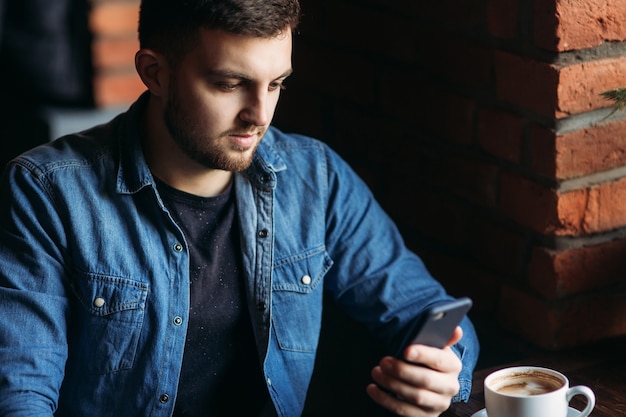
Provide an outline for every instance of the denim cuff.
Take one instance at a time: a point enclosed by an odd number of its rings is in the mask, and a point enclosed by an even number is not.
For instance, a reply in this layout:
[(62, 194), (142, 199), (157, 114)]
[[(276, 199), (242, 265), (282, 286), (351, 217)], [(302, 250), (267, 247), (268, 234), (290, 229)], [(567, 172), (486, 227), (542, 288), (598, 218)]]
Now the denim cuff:
[(459, 402), (468, 402), (471, 393), (472, 383), (472, 379), (459, 379), (460, 389), (458, 393), (453, 397), (451, 401), (452, 403)]

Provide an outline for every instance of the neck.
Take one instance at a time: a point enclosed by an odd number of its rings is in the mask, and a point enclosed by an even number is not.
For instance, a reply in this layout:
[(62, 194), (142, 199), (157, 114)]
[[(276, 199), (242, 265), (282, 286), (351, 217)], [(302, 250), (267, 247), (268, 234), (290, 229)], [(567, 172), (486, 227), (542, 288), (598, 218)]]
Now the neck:
[(154, 175), (162, 181), (174, 188), (184, 192), (202, 197), (213, 197), (222, 194), (227, 188), (233, 176), (232, 172), (216, 170), (211, 170), (201, 175), (197, 174), (175, 173), (168, 171), (161, 173), (157, 170), (151, 169)]

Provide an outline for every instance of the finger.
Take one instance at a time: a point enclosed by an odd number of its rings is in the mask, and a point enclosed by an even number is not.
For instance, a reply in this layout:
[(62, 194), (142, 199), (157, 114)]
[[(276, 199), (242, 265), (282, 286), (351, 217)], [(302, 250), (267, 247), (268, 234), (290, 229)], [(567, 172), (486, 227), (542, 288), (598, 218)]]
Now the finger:
[(424, 411), (413, 405), (383, 391), (375, 384), (369, 384), (365, 390), (372, 400), (381, 406), (389, 410), (396, 415), (405, 417), (414, 416), (416, 417), (421, 416), (429, 416)]
[(373, 401), (385, 408), (400, 416), (409, 416), (411, 404), (406, 403), (403, 404), (399, 399), (393, 397), (387, 393), (381, 390), (377, 385), (373, 384), (369, 384), (366, 389), (367, 393)]
[(372, 371), (372, 376), (377, 383), (386, 388), (404, 397), (405, 396), (411, 397), (414, 389), (425, 389), (434, 393), (451, 397), (457, 393), (460, 387), (458, 380), (458, 372), (445, 373), (422, 366), (412, 364), (393, 358), (383, 358), (380, 363), (380, 366)]
[(406, 398), (394, 395), (384, 391), (374, 383), (367, 386), (366, 391), (372, 400), (383, 407), (391, 411), (395, 414), (401, 416), (425, 416), (438, 416), (449, 407), (450, 403), (424, 390), (420, 390), (421, 394), (414, 395), (410, 398)]
[(414, 364), (420, 364), (427, 367), (444, 373), (453, 372), (461, 372), (462, 364), (457, 355), (448, 346), (442, 349), (421, 345), (410, 345), (405, 352), (405, 360)]

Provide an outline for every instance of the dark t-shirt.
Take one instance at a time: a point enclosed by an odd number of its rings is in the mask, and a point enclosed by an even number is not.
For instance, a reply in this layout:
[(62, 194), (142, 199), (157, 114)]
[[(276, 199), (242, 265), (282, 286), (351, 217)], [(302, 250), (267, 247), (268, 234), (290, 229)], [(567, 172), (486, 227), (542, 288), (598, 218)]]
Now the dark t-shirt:
[(209, 416), (258, 415), (269, 398), (263, 379), (246, 300), (234, 190), (232, 185), (224, 194), (210, 198), (203, 198), (177, 190), (159, 181), (158, 188), (166, 206), (184, 234), (189, 247), (190, 257), (190, 314), (182, 369), (174, 416)]

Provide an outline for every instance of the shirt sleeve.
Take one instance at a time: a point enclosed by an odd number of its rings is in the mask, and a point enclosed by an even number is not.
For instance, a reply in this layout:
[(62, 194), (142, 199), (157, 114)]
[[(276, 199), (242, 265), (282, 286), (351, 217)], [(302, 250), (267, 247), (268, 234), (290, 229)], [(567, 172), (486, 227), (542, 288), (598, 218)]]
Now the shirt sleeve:
[[(354, 319), (363, 323), (388, 346), (390, 352), (396, 352), (411, 323), (419, 319), (428, 307), (453, 298), (429, 272), (420, 258), (407, 248), (396, 225), (376, 201), (366, 185), (341, 158), (331, 150), (327, 150), (328, 162), (327, 248), (334, 264), (325, 280), (325, 287), (342, 309)], [(463, 339), (452, 348), (464, 365), (459, 377), (461, 391), (452, 401), (467, 401), (471, 390), (472, 374), (478, 357), (479, 345), (475, 330), (467, 317), (461, 324), (464, 334)]]
[(452, 398), (452, 402), (468, 402), (472, 388), (472, 374), (477, 362), (479, 351), (479, 342), (473, 325), (469, 319), (466, 318), (460, 323), (463, 330), (463, 336), (462, 340), (451, 348), (461, 360), (463, 367), (459, 375), (460, 390), (457, 395)]
[(0, 262), (0, 316), (4, 318), (0, 322), (0, 416), (52, 416), (56, 408), (67, 355), (66, 330), (68, 309), (63, 261), (61, 222), (54, 210), (44, 184), (33, 174), (22, 166), (14, 165), (4, 173), (0, 187)]

